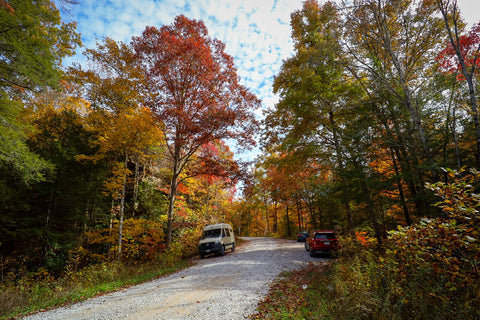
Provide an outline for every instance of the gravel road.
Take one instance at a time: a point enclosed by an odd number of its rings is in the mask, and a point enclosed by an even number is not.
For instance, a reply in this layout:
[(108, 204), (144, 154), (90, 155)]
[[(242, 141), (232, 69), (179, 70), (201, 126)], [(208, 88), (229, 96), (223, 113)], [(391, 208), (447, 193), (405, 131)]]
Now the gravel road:
[(323, 264), (327, 259), (310, 257), (303, 247), (303, 243), (273, 238), (242, 238), (247, 241), (234, 252), (229, 252), (223, 257), (212, 256), (197, 260), (194, 266), (171, 275), (138, 285), (113, 293), (97, 297), (69, 306), (35, 314), (25, 318), (29, 320), (46, 319), (92, 320), (109, 319), (206, 319), (210, 320), (221, 319), (245, 319), (255, 312), (256, 305), (267, 292), (271, 281), (283, 271), (301, 268), (309, 262)]

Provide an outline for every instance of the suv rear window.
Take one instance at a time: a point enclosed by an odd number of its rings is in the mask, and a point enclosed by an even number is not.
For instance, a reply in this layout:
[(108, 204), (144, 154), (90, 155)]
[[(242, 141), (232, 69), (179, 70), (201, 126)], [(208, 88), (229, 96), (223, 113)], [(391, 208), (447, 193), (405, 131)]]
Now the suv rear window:
[(315, 235), (315, 239), (334, 239), (335, 237), (334, 233), (316, 233)]

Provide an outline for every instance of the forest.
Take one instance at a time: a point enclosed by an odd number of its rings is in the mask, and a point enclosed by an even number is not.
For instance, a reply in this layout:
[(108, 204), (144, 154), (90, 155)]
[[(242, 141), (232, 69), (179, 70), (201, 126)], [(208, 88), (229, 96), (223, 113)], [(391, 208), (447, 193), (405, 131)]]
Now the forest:
[[(294, 238), (299, 230), (334, 229), (342, 235), (342, 254), (385, 267), (385, 278), (377, 278), (402, 315), (419, 296), (391, 287), (392, 283), (410, 285), (435, 270), (437, 284), (450, 289), (448, 294), (429, 287), (429, 302), (450, 305), (459, 301), (468, 319), (480, 301), (480, 217), (479, 211), (480, 125), (478, 106), (480, 51), (480, 23), (467, 27), (454, 0), (357, 0), (346, 2), (304, 1), (302, 9), (290, 14), (295, 55), (285, 59), (279, 73), (274, 78), (273, 91), (280, 97), (276, 106), (266, 106), (261, 120), (254, 114), (263, 104), (239, 79), (234, 62), (221, 40), (211, 38), (203, 22), (180, 15), (169, 25), (149, 27), (126, 43), (103, 37), (94, 48), (84, 48), (74, 23), (63, 23), (57, 5), (76, 1), (26, 0), (0, 0), (0, 282), (17, 285), (22, 278), (57, 277), (94, 265), (112, 262), (134, 265), (165, 258), (165, 253), (185, 259), (196, 255), (198, 238), (204, 224), (223, 222), (232, 224), (237, 235)], [(235, 158), (234, 151), (243, 152), (258, 144), (262, 152), (252, 164)], [(64, 66), (61, 62), (83, 47), (87, 64)]]

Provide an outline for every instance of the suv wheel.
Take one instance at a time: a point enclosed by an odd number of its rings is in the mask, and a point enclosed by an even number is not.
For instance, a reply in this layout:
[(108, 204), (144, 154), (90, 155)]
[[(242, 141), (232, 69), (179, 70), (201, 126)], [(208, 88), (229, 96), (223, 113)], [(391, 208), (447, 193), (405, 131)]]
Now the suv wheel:
[(316, 253), (314, 249), (310, 248), (310, 255), (311, 257), (315, 257)]
[(311, 250), (310, 249), (308, 242), (305, 242), (305, 250), (307, 251)]

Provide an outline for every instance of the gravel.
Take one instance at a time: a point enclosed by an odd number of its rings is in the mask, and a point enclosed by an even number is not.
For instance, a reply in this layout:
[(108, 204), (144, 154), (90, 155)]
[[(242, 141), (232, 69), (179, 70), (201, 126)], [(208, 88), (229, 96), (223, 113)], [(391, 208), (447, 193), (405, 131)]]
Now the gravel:
[(72, 305), (35, 314), (25, 318), (29, 320), (46, 319), (76, 319), (95, 320), (112, 319), (210, 319), (245, 319), (254, 312), (258, 303), (268, 292), (270, 283), (283, 271), (298, 269), (311, 262), (319, 264), (326, 263), (327, 259), (309, 256), (302, 244), (295, 241), (271, 238), (243, 238), (247, 241), (234, 252), (229, 252), (223, 257), (212, 256), (197, 260), (194, 266), (171, 275), (125, 289), (120, 291), (97, 297)]

